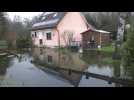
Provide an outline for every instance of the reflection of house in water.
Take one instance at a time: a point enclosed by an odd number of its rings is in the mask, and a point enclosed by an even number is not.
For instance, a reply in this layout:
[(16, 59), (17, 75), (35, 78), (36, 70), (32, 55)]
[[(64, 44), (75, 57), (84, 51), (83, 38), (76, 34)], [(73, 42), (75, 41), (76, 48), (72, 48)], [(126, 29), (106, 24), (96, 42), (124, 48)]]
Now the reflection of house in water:
[[(88, 71), (92, 73), (95, 73), (101, 76), (102, 75), (117, 78), (117, 79), (121, 78), (122, 74), (121, 76), (122, 69), (121, 71), (120, 63), (112, 63), (110, 64), (102, 62), (101, 60), (107, 58), (111, 57), (111, 55), (105, 53), (101, 53), (94, 51), (90, 52), (92, 53), (87, 53), (85, 52), (82, 54), (71, 52), (65, 50), (61, 51), (54, 49), (45, 49), (35, 48), (33, 51), (33, 55), (35, 64), (40, 65), (44, 65), (42, 66), (38, 66), (47, 73), (54, 75), (55, 78), (61, 78), (69, 81), (72, 85), (77, 86), (79, 85), (80, 81), (82, 78), (82, 74), (69, 71), (70, 70), (64, 70), (65, 69), (71, 69), (81, 71)], [(116, 83), (115, 82), (115, 86), (119, 87), (122, 84)], [(109, 84), (111, 84), (111, 81), (108, 81)], [(63, 70), (62, 69), (63, 67)]]
[(38, 58), (39, 60), (44, 62), (45, 61), (47, 63), (53, 64), (57, 66), (60, 66), (62, 68), (69, 68), (81, 71), (85, 70), (87, 68), (87, 64), (82, 60), (81, 60), (79, 56), (80, 56), (79, 53), (75, 53), (71, 52), (64, 50), (66, 51), (61, 51), (54, 49), (46, 49), (36, 48), (33, 50), (33, 54), (34, 58)]
[[(33, 51), (33, 56), (35, 61), (37, 61), (37, 63), (44, 63), (44, 67), (46, 63), (47, 64), (48, 64), (52, 66), (53, 67), (57, 67), (61, 68), (72, 69), (80, 71), (85, 71), (87, 69), (88, 65), (83, 61), (79, 58), (79, 54), (78, 53), (74, 53), (67, 51), (59, 51), (55, 49), (45, 49), (35, 48)], [(71, 83), (76, 86), (78, 85), (80, 80), (81, 80), (82, 75), (80, 74), (75, 73), (71, 73), (68, 71), (62, 70), (58, 70), (54, 69), (55, 71), (60, 73), (60, 76), (66, 79)]]

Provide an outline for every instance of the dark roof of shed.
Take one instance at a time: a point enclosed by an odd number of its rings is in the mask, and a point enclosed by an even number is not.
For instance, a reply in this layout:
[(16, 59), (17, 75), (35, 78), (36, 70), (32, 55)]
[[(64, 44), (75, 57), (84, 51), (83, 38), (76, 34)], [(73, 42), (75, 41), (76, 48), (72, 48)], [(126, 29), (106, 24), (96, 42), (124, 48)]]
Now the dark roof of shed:
[[(47, 14), (46, 13), (46, 16), (44, 12), (44, 16), (42, 15), (44, 17), (47, 16), (45, 17), (50, 16), (52, 17), (49, 19), (50, 18), (43, 20), (41, 20), (43, 21), (35, 24), (34, 24), (31, 30), (43, 29), (48, 28), (56, 27), (57, 25), (64, 16), (66, 13), (64, 12), (53, 12), (55, 13)], [(56, 13), (58, 14), (54, 17), (51, 16), (55, 16), (53, 15)]]

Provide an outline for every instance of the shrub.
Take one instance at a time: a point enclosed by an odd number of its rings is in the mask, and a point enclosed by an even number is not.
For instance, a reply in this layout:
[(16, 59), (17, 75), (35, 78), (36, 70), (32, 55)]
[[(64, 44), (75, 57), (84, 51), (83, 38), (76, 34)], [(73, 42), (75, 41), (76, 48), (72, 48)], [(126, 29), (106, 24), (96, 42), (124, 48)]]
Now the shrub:
[(30, 38), (26, 37), (19, 37), (16, 42), (17, 46), (17, 48), (27, 48), (31, 47), (32, 43), (31, 45), (31, 41)]

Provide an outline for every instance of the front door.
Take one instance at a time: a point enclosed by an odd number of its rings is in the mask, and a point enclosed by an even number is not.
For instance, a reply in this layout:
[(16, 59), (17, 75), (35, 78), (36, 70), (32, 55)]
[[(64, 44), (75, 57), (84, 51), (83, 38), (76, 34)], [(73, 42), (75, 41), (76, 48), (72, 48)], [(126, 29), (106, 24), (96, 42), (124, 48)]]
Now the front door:
[(41, 39), (39, 41), (41, 46), (42, 44), (43, 46), (43, 40)]

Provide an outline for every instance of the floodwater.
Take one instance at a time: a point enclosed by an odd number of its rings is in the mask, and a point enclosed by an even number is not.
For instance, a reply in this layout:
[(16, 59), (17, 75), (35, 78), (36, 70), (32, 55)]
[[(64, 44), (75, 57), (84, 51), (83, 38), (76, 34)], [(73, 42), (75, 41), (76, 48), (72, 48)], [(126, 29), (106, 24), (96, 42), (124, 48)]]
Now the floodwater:
[(0, 87), (122, 87), (123, 85), (118, 83), (110, 82), (98, 78), (92, 77), (88, 77), (82, 73), (70, 72), (67, 70), (61, 70), (62, 68), (65, 69), (70, 69), (82, 72), (87, 72), (94, 73), (99, 75), (103, 75), (111, 77), (119, 78), (132, 79), (134, 78), (133, 71), (128, 68), (123, 68), (120, 63), (112, 63), (102, 62), (103, 59), (110, 58), (111, 56), (110, 54), (102, 53), (94, 52), (96, 51), (85, 52), (81, 54), (77, 52), (72, 52), (67, 50), (63, 50), (49, 49), (34, 48), (33, 50), (22, 52), (18, 52), (18, 57), (12, 56), (5, 58), (0, 58)]

